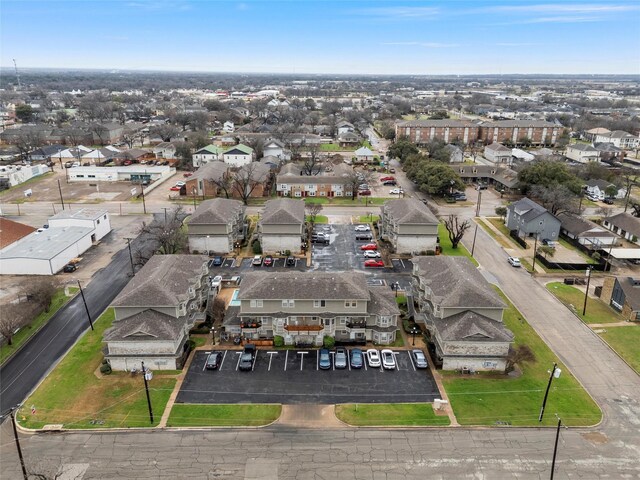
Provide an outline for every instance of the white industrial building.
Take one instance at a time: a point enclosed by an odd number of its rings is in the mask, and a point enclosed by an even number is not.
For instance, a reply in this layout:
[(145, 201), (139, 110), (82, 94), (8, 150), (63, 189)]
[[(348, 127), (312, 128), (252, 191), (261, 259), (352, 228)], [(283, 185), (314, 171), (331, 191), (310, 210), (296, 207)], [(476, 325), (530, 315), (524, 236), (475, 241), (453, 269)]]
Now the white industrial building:
[(81, 208), (83, 209), (73, 211), (69, 210), (64, 210), (49, 218), (48, 223), (50, 227), (62, 227), (75, 226), (95, 229), (92, 237), (92, 242), (97, 242), (111, 231), (110, 219), (108, 211), (102, 209), (90, 208)]
[(128, 166), (115, 166), (105, 167), (93, 166), (68, 168), (67, 173), (69, 181), (87, 181), (91, 182), (100, 181), (108, 182), (123, 181), (127, 181), (148, 183), (167, 178), (175, 174), (175, 168), (168, 166), (152, 166), (135, 164)]
[(32, 233), (0, 252), (0, 274), (13, 275), (52, 275), (57, 273), (73, 259), (80, 256), (94, 244), (111, 231), (109, 215), (106, 210), (91, 208), (85, 208), (75, 211), (65, 210), (50, 218), (48, 222), (49, 227)]
[(92, 246), (92, 236), (95, 231), (91, 228), (71, 226), (67, 227), (50, 227), (41, 232), (34, 232), (12, 246), (0, 253), (0, 274), (11, 275), (52, 275), (60, 271), (71, 260), (81, 255)]
[(44, 164), (39, 164), (30, 166), (22, 165), (8, 165), (0, 167), (0, 178), (6, 178), (10, 187), (12, 187), (21, 184), (34, 177), (50, 172), (50, 168)]

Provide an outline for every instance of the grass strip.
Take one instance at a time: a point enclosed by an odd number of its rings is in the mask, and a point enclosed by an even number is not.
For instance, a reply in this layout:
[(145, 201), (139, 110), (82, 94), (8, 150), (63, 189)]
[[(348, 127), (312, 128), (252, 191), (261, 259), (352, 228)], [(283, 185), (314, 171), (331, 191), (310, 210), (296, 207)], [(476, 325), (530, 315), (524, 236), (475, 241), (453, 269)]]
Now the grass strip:
[(173, 427), (206, 426), (262, 426), (267, 425), (278, 419), (281, 413), (281, 405), (269, 404), (224, 404), (220, 405), (200, 404), (174, 404), (167, 425)]

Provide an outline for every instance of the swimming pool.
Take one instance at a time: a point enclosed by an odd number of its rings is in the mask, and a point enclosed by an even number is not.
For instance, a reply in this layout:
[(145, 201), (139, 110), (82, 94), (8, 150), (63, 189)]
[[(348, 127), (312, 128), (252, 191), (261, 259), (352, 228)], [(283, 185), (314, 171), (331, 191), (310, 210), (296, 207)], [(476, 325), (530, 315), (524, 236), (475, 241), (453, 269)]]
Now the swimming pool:
[(237, 290), (234, 290), (231, 300), (229, 304), (231, 306), (240, 306), (241, 302), (238, 300), (237, 299), (239, 293), (239, 289), (235, 289)]

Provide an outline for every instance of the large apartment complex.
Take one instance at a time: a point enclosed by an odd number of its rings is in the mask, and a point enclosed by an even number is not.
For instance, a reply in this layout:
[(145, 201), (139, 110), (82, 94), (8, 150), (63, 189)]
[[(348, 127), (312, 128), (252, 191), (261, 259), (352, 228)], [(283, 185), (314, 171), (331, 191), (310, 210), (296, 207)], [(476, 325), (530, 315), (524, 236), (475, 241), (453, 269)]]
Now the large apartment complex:
[(480, 140), (485, 146), (494, 143), (501, 143), (513, 145), (555, 145), (562, 133), (563, 126), (546, 121), (528, 120), (510, 120), (487, 122), (476, 122), (446, 119), (444, 120), (410, 120), (396, 123), (396, 138), (405, 138), (418, 145), (423, 145), (433, 140), (441, 140), (446, 143), (459, 142), (466, 144), (472, 144)]

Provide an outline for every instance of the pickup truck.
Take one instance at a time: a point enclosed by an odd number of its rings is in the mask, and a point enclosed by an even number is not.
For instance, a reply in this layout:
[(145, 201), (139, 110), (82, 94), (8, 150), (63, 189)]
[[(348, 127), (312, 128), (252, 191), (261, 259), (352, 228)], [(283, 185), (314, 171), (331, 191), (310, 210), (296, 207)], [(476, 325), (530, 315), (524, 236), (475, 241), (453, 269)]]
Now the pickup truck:
[(251, 371), (253, 367), (253, 364), (256, 352), (256, 348), (254, 344), (246, 344), (240, 358), (239, 366), (239, 370), (244, 371)]

